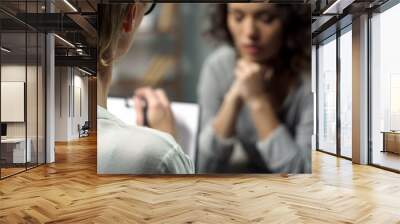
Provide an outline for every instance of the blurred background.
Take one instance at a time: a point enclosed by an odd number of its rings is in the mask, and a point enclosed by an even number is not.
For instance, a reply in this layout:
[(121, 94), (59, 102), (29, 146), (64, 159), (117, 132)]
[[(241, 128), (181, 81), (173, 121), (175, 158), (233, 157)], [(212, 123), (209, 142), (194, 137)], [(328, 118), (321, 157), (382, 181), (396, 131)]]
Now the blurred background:
[(198, 78), (204, 59), (217, 44), (204, 37), (204, 33), (207, 29), (208, 19), (209, 12), (213, 4), (195, 3), (183, 3), (178, 4), (170, 3), (165, 3), (161, 4), (157, 4), (153, 12), (145, 17), (137, 33), (132, 47), (128, 53), (118, 61), (113, 74), (113, 80), (109, 95), (111, 97), (130, 97), (138, 86), (145, 85), (164, 88), (172, 101), (196, 102), (196, 91)]

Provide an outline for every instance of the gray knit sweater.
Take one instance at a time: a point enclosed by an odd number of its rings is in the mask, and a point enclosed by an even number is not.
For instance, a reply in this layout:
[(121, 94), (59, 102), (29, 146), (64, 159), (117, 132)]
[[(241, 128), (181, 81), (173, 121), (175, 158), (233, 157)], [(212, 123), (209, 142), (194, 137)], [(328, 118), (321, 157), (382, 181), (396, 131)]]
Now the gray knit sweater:
[(215, 135), (212, 125), (214, 119), (223, 101), (224, 96), (228, 91), (234, 80), (234, 69), (236, 61), (236, 54), (233, 48), (226, 46), (222, 46), (209, 56), (203, 65), (198, 88), (199, 103), (201, 108), (201, 130), (199, 140), (199, 154), (197, 168), (200, 173), (228, 172), (281, 173), (311, 173), (311, 138), (313, 131), (313, 96), (311, 90), (311, 81), (310, 74), (305, 75), (292, 92), (287, 96), (279, 113), (280, 125), (267, 139), (258, 139), (256, 130), (252, 122), (249, 109), (244, 106), (240, 112), (236, 123), (235, 136), (228, 139), (221, 139)]

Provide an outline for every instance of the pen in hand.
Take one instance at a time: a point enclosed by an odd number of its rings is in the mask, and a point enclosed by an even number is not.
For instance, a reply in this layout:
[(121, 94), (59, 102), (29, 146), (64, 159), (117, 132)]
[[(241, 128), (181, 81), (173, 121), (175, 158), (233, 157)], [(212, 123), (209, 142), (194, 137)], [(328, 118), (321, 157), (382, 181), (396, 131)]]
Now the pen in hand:
[[(142, 125), (148, 127), (150, 127), (148, 117), (148, 105), (147, 100), (143, 97), (135, 97), (134, 99), (135, 103), (134, 105), (135, 107), (137, 119), (136, 118), (137, 122), (138, 125)], [(133, 107), (132, 103), (127, 99), (126, 100), (126, 107)]]
[(147, 127), (149, 127), (148, 117), (147, 114), (148, 110), (148, 106), (147, 101), (143, 98), (141, 98), (143, 105), (142, 109), (143, 113), (143, 125)]
[(165, 132), (171, 134), (175, 139), (176, 135), (176, 126), (175, 121), (170, 105), (170, 103), (166, 94), (162, 89), (153, 89), (149, 87), (141, 87), (143, 88), (136, 89), (134, 95), (134, 100), (136, 115), (136, 120), (138, 125), (146, 125), (150, 128)]

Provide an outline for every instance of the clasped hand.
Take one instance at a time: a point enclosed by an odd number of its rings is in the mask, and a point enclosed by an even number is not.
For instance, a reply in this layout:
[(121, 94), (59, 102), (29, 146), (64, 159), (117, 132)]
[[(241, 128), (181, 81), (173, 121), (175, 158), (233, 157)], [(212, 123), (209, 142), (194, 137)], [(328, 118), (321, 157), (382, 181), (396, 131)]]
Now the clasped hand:
[(228, 93), (229, 96), (238, 100), (242, 100), (247, 103), (261, 99), (265, 99), (269, 96), (266, 92), (266, 82), (270, 80), (273, 73), (273, 69), (259, 64), (259, 63), (249, 61), (243, 59), (239, 59), (236, 65), (234, 72), (235, 76), (235, 80)]

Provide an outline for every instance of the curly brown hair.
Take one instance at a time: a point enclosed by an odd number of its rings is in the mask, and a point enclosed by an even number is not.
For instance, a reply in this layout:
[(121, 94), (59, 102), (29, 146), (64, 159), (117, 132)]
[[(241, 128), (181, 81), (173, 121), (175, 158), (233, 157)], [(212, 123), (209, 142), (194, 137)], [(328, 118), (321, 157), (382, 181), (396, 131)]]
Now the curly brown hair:
[[(281, 20), (283, 25), (283, 31), (282, 36), (284, 45), (282, 46), (279, 54), (278, 55), (280, 63), (276, 65), (276, 70), (284, 70), (290, 74), (296, 76), (301, 73), (298, 71), (309, 71), (311, 64), (311, 10), (308, 4), (280, 4), (266, 3), (274, 6), (279, 13), (277, 13), (277, 18)], [(210, 13), (210, 28), (207, 30), (206, 35), (220, 42), (225, 42), (232, 46), (234, 45), (233, 40), (228, 28), (227, 21), (228, 8), (226, 4), (218, 4), (212, 6)]]

